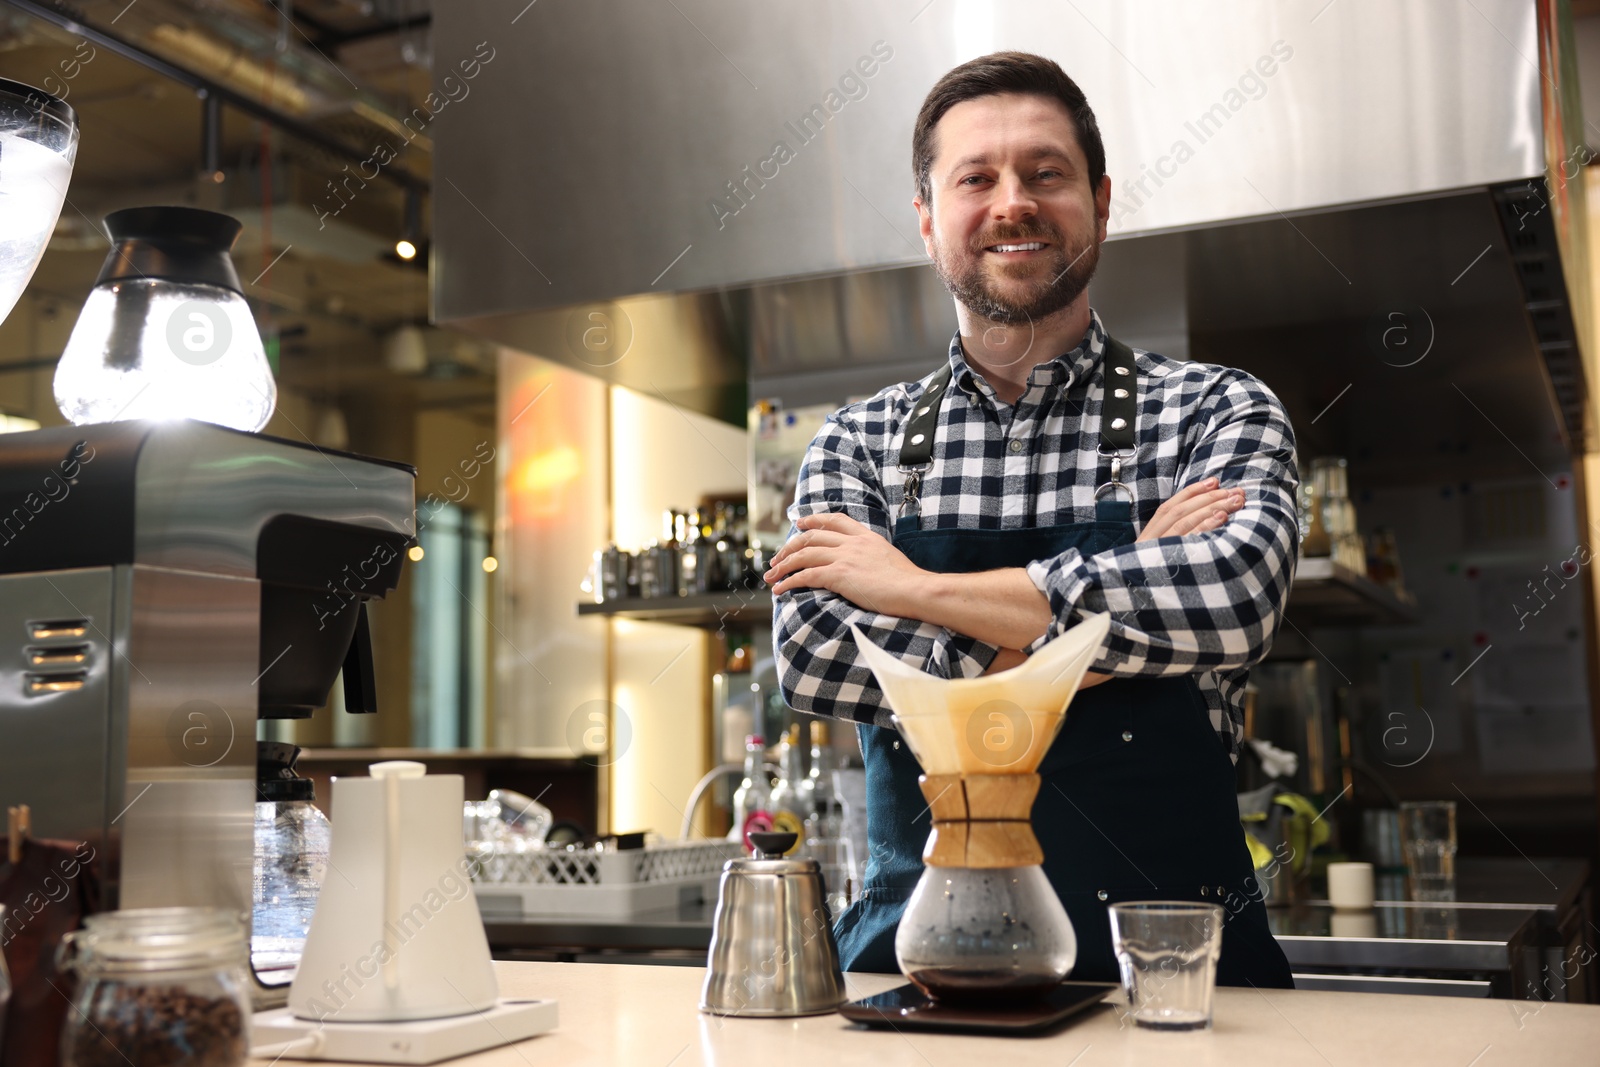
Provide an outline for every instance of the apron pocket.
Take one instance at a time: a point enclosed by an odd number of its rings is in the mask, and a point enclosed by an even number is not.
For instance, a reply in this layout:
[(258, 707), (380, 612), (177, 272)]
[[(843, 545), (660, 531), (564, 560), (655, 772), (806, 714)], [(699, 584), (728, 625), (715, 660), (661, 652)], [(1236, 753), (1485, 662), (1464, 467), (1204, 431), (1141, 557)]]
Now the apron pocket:
[(1119, 749), (1127, 744), (1123, 735), (1133, 733), (1135, 695), (1122, 687), (1136, 688), (1140, 683), (1135, 680), (1114, 679), (1076, 695), (1069, 706), (1065, 723), (1039, 766), (1039, 773), (1044, 776)]

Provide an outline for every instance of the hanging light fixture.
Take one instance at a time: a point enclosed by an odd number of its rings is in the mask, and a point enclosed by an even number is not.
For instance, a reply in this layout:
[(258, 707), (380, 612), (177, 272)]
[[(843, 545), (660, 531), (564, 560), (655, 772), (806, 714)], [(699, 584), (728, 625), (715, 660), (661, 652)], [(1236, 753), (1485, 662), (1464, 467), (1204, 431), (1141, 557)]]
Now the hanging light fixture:
[(57, 365), (54, 394), (62, 414), (76, 425), (121, 420), (194, 418), (254, 433), (266, 425), (275, 408), (276, 388), (260, 337), (229, 253), (242, 227), (230, 216), (184, 206), (128, 208), (105, 217), (113, 245)]

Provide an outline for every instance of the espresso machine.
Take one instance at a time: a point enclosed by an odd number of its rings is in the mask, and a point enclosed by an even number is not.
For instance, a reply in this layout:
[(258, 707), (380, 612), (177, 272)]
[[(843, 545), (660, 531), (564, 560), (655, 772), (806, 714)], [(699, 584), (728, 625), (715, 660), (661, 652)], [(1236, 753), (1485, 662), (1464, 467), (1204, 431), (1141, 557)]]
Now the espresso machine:
[(411, 467), (189, 420), (68, 426), (0, 436), (0, 804), (30, 806), (34, 835), (89, 842), (105, 908), (215, 904), (250, 914), (258, 719), (306, 717), (323, 704), (341, 669), (347, 710), (376, 710), (366, 601), (394, 590), (413, 531), (415, 472)]

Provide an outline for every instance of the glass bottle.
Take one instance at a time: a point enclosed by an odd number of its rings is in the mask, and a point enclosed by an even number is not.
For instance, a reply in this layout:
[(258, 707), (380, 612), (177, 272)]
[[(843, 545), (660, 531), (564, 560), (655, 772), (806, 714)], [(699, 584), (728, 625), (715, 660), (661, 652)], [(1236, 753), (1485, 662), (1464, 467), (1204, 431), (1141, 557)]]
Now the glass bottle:
[(679, 556), (678, 576), (679, 580), (678, 595), (686, 596), (705, 591), (702, 584), (708, 575), (708, 569), (701, 564), (702, 547), (700, 543), (700, 533), (697, 510), (686, 515), (678, 514), (677, 519), (677, 529)]
[(810, 765), (808, 777), (800, 784), (807, 812), (804, 852), (819, 863), (824, 878), (830, 911), (836, 918), (852, 901), (858, 880), (853, 843), (846, 833), (847, 807), (837, 786), (834, 754), (830, 744), (829, 724), (823, 720), (810, 723)]
[(785, 733), (780, 750), (780, 775), (772, 794), (771, 804), (774, 831), (796, 834), (796, 844), (783, 855), (794, 855), (803, 844), (810, 810), (806, 804), (806, 798), (801, 789), (801, 783), (806, 780), (801, 766), (800, 728), (798, 724), (792, 724)]
[(258, 742), (251, 952), (252, 963), (267, 985), (289, 980), (300, 959), (328, 865), (331, 842), (331, 823), (314, 802), (314, 783), (298, 775), (293, 767), (301, 749), (285, 742)]
[(809, 724), (810, 744), (810, 766), (807, 774), (800, 784), (802, 803), (809, 813), (808, 820), (822, 810), (828, 800), (836, 796), (834, 781), (834, 756), (831, 748), (829, 724), (824, 721), (814, 721)]
[(770, 782), (765, 767), (765, 744), (763, 735), (752, 733), (745, 738), (744, 778), (734, 797), (734, 832), (742, 842), (747, 853), (753, 854), (754, 848), (748, 837), (750, 832), (765, 832), (773, 829)]

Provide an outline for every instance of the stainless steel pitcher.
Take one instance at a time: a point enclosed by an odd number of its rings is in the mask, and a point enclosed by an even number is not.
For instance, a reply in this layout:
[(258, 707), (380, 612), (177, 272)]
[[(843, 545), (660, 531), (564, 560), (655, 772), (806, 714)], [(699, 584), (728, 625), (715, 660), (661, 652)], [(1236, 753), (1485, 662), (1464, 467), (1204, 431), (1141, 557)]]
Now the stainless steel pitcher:
[(795, 833), (750, 833), (757, 855), (753, 858), (728, 860), (723, 869), (700, 1009), (713, 1014), (764, 1017), (798, 1016), (834, 1012), (846, 997), (821, 870), (816, 860), (776, 858), (795, 844)]

